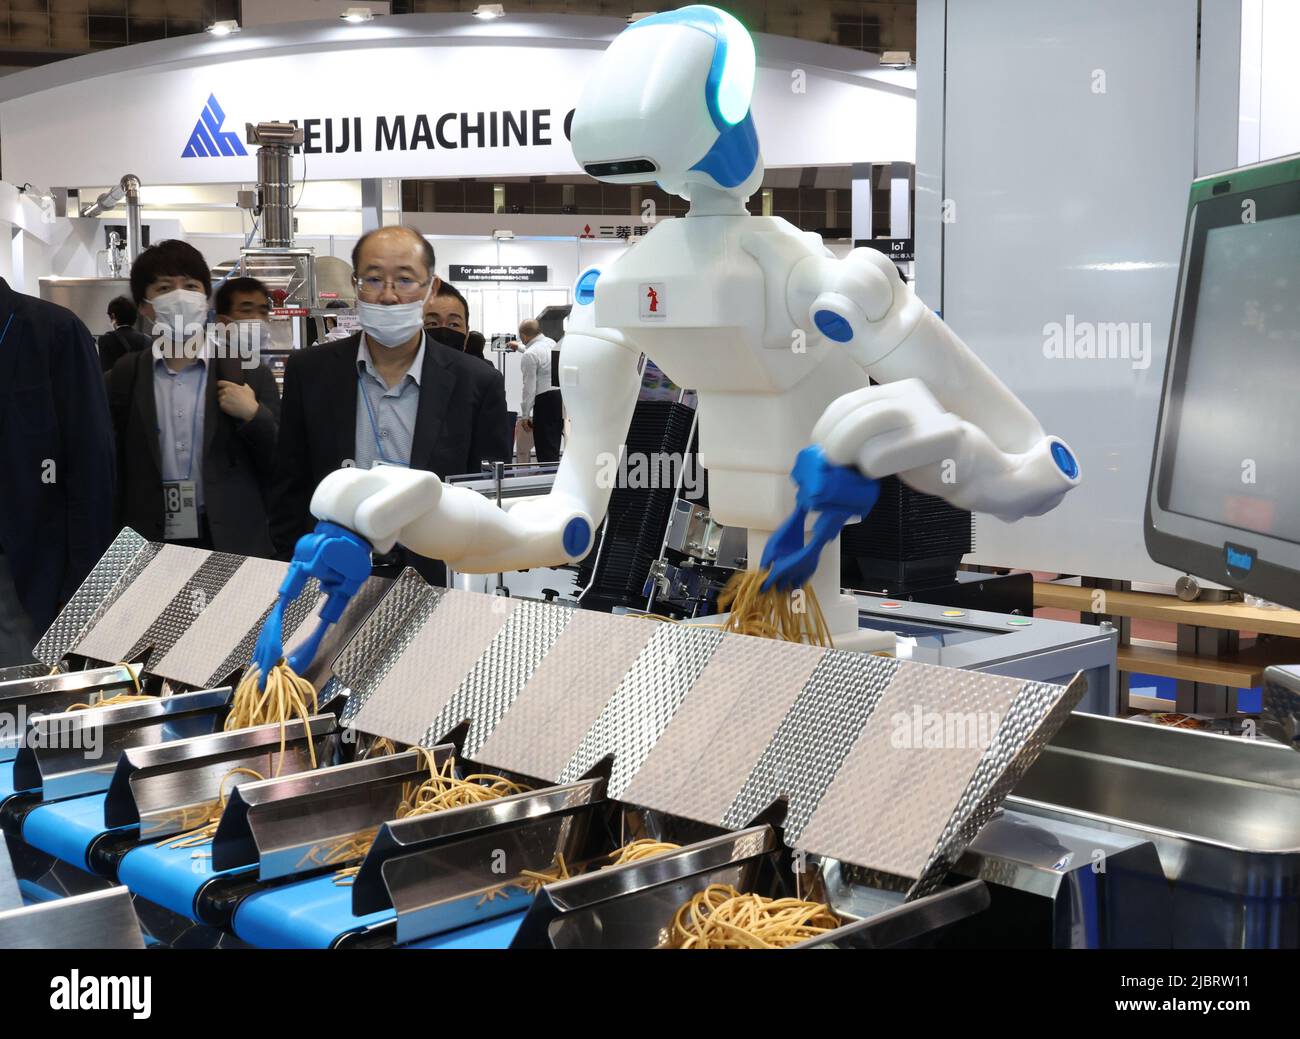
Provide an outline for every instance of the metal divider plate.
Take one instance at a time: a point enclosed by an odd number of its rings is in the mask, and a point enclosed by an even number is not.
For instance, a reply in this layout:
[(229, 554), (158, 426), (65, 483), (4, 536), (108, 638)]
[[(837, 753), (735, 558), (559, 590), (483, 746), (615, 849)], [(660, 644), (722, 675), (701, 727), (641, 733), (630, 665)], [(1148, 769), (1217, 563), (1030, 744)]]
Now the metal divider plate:
[(825, 650), (810, 646), (791, 646), (766, 639), (728, 634), (713, 654), (700, 677), (623, 796), (632, 803), (654, 808), (672, 805), (673, 812), (695, 820), (720, 825), (732, 803), (822, 657)]
[[(724, 636), (719, 631), (674, 624), (659, 624), (654, 634), (558, 777), (560, 782), (576, 782), (606, 755), (613, 754), (614, 762), (608, 785), (609, 796), (621, 798)], [(653, 623), (631, 619), (631, 623)]]
[[(538, 603), (518, 600), (488, 647), (425, 733), (420, 744), (431, 749), (467, 718), (471, 723), (463, 745), (463, 753), (473, 759), (574, 615), (574, 611), (549, 609)], [(509, 601), (496, 596), (492, 604)]]
[(361, 731), (381, 733), (408, 744), (419, 744), (519, 603), (513, 600), (453, 590), (444, 592), (411, 639), (400, 646), (385, 675), (375, 684), (373, 693), (357, 715), (356, 724)]
[[(1087, 687), (1081, 676), (1065, 687), (849, 652), (756, 640), (699, 627), (604, 616), (537, 602), (504, 610), (492, 596), (432, 591), (405, 595), (388, 611), (383, 602), (336, 664), (336, 671), (361, 697), (354, 714), (358, 729), (413, 744), (469, 719), (478, 763), (559, 783), (579, 779), (608, 754), (613, 757), (608, 796), (735, 829), (749, 823), (779, 798), (786, 800), (785, 836), (790, 845), (860, 866), (915, 898), (940, 882), (963, 848), (1059, 726)], [(961, 719), (985, 716), (985, 737), (972, 746), (909, 747), (918, 710), (923, 744), (928, 714)]]
[(197, 686), (217, 679), (215, 673), (244, 639), (250, 629), (241, 623), (248, 617), (259, 617), (268, 613), (288, 569), (287, 564), (263, 559), (243, 558), (230, 578), (216, 590), (210, 600), (200, 600), (206, 606), (151, 669), (160, 676)]
[(382, 683), (392, 666), (419, 633), (425, 621), (441, 600), (444, 591), (430, 587), (413, 569), (402, 573), (335, 660), (333, 673), (351, 690), (340, 721), (345, 726), (355, 726), (358, 717), (372, 695)]
[(1000, 677), (958, 670), (935, 682), (937, 676), (915, 669), (901, 670), (889, 684), (805, 826), (791, 830), (790, 836), (802, 846), (884, 873), (919, 879), (937, 839), (943, 832), (1018, 691), (1017, 684)]
[(515, 770), (525, 775), (551, 779), (558, 776), (609, 700), (610, 693), (631, 668), (657, 628), (653, 622), (630, 623), (610, 615), (580, 610), (573, 611), (568, 623), (479, 752), (481, 760), (501, 763), (510, 762)]
[(745, 826), (779, 797), (785, 797), (788, 805), (785, 825), (788, 835), (799, 833), (897, 669), (899, 661), (870, 655), (827, 651), (800, 692), (721, 821), (730, 828)]
[(110, 545), (104, 556), (99, 560), (34, 648), (33, 656), (51, 668), (80, 641), (96, 617), (104, 612), (152, 558), (158, 549), (130, 528), (124, 528)]
[(113, 662), (125, 660), (132, 649), (157, 618), (161, 604), (170, 603), (210, 555), (202, 550), (165, 544), (124, 589), (103, 615), (95, 618), (89, 630), (72, 649), (94, 660)]

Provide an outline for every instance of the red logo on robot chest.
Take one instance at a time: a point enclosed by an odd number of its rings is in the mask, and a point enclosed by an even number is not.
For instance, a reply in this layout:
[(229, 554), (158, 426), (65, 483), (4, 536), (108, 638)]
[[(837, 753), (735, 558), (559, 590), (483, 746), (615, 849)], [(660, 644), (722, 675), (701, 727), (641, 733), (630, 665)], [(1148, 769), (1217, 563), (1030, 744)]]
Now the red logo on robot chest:
[(639, 286), (640, 304), (640, 319), (645, 320), (659, 320), (666, 317), (667, 303), (664, 283), (644, 283)]

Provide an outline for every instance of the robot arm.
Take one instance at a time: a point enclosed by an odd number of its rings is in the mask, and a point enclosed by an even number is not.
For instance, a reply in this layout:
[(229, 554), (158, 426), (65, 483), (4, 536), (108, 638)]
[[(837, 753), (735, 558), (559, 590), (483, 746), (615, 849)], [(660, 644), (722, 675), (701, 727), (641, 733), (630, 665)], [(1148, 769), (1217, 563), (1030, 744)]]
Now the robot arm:
[(572, 563), (588, 553), (596, 526), (604, 516), (614, 482), (601, 477), (614, 470), (639, 392), (639, 351), (614, 330), (593, 328), (592, 306), (579, 304), (567, 320), (562, 356), (561, 381), (567, 405), (575, 420), (552, 490), (544, 496), (516, 499), (503, 509), (473, 490), (443, 485), (433, 473), (383, 465), (370, 470), (341, 469), (324, 478), (310, 503), (313, 515), (363, 534), (380, 553), (399, 542), (418, 554), (447, 561), (456, 570), (472, 574)]
[(918, 490), (939, 496), (958, 506), (1011, 520), (1049, 512), (1080, 479), (1079, 465), (1065, 442), (1045, 433), (1035, 417), (995, 374), (903, 283), (892, 261), (874, 250), (856, 249), (843, 260), (808, 255), (793, 267), (787, 287), (787, 306), (795, 321), (840, 344), (881, 384), (850, 393), (832, 403), (812, 433), (835, 464), (855, 464), (870, 477), (896, 474)]

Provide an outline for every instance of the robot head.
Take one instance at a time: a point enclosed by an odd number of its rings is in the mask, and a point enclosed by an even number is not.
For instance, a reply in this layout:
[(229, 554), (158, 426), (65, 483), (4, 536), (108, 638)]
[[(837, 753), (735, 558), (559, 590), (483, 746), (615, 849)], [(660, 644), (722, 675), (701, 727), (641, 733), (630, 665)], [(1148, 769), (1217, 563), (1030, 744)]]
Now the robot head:
[(642, 18), (623, 31), (606, 50), (583, 89), (571, 125), (571, 140), (575, 157), (590, 176), (612, 183), (658, 182), (664, 190), (690, 199), (692, 185), (705, 185), (746, 200), (762, 182), (763, 166), (750, 108), (756, 71), (754, 43), (741, 23), (723, 11), (701, 4)]

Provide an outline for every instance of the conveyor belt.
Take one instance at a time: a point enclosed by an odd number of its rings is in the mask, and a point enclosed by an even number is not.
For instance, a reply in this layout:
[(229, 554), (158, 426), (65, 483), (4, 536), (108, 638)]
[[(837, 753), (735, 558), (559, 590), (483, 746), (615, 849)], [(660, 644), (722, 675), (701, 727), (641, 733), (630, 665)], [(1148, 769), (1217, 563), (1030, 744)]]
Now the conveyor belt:
[(100, 793), (40, 805), (27, 814), (22, 823), (22, 834), (27, 843), (44, 852), (81, 869), (88, 870), (88, 854), (92, 842), (106, 831), (104, 820), (104, 806), (105, 794)]
[(390, 920), (395, 916), (391, 909), (361, 916), (352, 914), (352, 887), (335, 885), (332, 873), (301, 882), (279, 886), (256, 892), (241, 903), (234, 916), (233, 929), (238, 937), (249, 944), (264, 948), (324, 949), (332, 947), (342, 935)]
[(481, 924), (473, 925), (411, 943), (402, 948), (443, 950), (456, 949), (504, 949), (509, 947), (525, 916), (522, 912), (496, 918)]
[[(196, 898), (204, 886), (216, 877), (251, 872), (251, 867), (225, 871), (212, 870), (209, 848), (175, 848), (149, 844), (133, 849), (124, 856), (118, 868), (118, 879), (134, 893), (189, 919), (199, 922), (195, 908)], [(193, 857), (196, 851), (203, 853), (201, 857)]]

